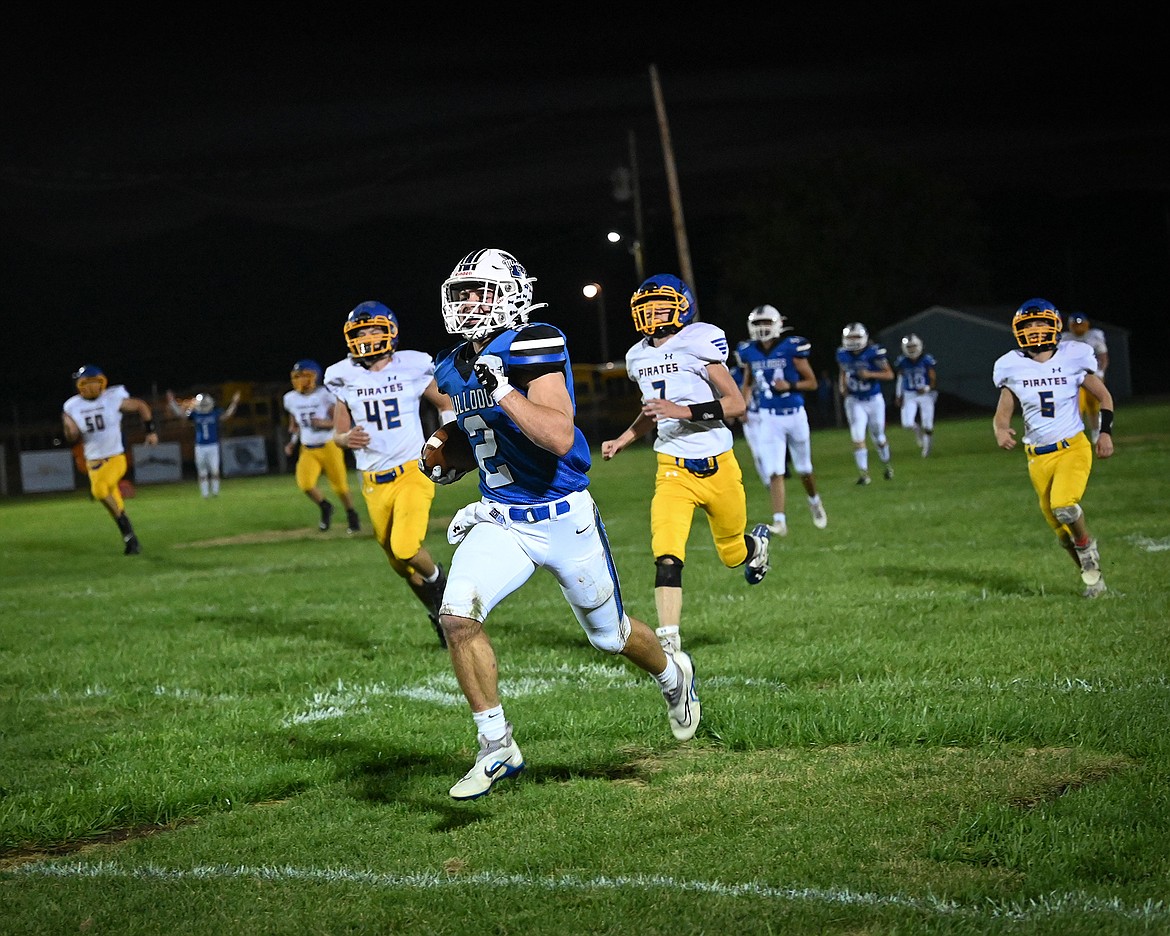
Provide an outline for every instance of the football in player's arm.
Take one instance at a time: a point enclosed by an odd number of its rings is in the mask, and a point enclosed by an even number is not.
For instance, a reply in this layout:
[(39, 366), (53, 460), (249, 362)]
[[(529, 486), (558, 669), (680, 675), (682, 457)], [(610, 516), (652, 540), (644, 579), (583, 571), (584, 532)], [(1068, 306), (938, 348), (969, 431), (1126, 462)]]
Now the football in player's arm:
[[(494, 608), (542, 567), (553, 575), (589, 643), (603, 653), (618, 654), (655, 678), (664, 696), (672, 732), (681, 741), (693, 737), (701, 716), (691, 660), (685, 653), (667, 654), (647, 624), (627, 614), (600, 513), (589, 492), (590, 447), (574, 420), (575, 402), (572, 372), (565, 335), (553, 324), (530, 322), (530, 313), (545, 306), (533, 303), (533, 276), (509, 253), (495, 248), (472, 251), (457, 264), (442, 286), (444, 325), (461, 342), (438, 358), (435, 373), (440, 389), (451, 398), (460, 429), (474, 449), (480, 498), (459, 510), (448, 527), (448, 541), (456, 546), (440, 617), (448, 640), (454, 672), (470, 708), (479, 746), (473, 766), (449, 791), (459, 801), (487, 795), (495, 782), (521, 771), (525, 763), (501, 701), (496, 656), (484, 625)], [(419, 449), (418, 456), (425, 466), (427, 454)]]

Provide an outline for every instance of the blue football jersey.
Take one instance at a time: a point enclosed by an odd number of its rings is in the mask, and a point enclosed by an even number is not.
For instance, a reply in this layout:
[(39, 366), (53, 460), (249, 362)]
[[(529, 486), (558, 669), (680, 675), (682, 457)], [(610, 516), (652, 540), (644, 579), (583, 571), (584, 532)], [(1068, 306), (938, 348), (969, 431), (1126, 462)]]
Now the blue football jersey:
[(193, 410), (188, 417), (194, 424), (195, 432), (195, 445), (213, 445), (219, 442), (219, 426), (222, 410), (216, 406), (212, 411), (205, 413)]
[(930, 382), (929, 371), (936, 366), (935, 358), (928, 353), (922, 353), (917, 360), (912, 360), (906, 355), (900, 355), (894, 364), (895, 371), (898, 375), (898, 395), (915, 394), (920, 390), (930, 389)]
[(792, 390), (781, 392), (775, 390), (772, 385), (776, 379), (782, 379), (793, 385), (802, 378), (794, 363), (797, 358), (809, 358), (812, 344), (805, 337), (790, 335), (783, 337), (766, 351), (758, 341), (741, 341), (736, 348), (736, 357), (744, 372), (752, 375), (752, 394), (750, 410), (762, 410), (787, 411), (804, 407), (804, 397), (800, 391)]
[(859, 378), (857, 374), (863, 370), (880, 370), (887, 359), (886, 349), (881, 346), (870, 344), (859, 351), (854, 351), (841, 347), (837, 349), (836, 356), (837, 362), (846, 373), (846, 390), (849, 395), (865, 399), (881, 394), (880, 381)]
[[(476, 377), (473, 368), (477, 356), (470, 342), (465, 342), (440, 355), (434, 373), (439, 389), (450, 396), (458, 423), (472, 443), (479, 469), (479, 488), (484, 497), (497, 502), (522, 505), (545, 503), (587, 488), (591, 459), (589, 447), (580, 429), (575, 427), (573, 447), (562, 458), (532, 442), (494, 401)], [(529, 380), (554, 371), (562, 373), (575, 410), (574, 382), (564, 334), (551, 324), (533, 323), (516, 330), (505, 330), (495, 335), (480, 353), (500, 356), (515, 392), (524, 393)]]

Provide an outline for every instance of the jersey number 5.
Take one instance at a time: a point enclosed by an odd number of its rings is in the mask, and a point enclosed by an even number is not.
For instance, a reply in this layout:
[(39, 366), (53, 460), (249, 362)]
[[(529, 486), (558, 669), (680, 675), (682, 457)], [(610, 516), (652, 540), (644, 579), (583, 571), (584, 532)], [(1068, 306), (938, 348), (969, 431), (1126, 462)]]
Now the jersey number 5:
[(1055, 406), (1053, 400), (1053, 391), (1040, 391), (1038, 395), (1040, 403), (1040, 415), (1046, 418), (1052, 418), (1055, 414)]

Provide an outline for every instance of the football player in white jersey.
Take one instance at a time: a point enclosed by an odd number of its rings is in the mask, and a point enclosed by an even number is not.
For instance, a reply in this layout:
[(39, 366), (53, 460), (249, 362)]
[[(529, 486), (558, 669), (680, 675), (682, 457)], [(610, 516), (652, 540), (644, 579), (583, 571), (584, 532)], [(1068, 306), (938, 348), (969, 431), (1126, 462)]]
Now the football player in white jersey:
[(471, 709), (480, 747), (473, 766), (449, 791), (453, 798), (467, 801), (487, 794), (495, 782), (518, 773), (526, 765), (500, 700), (496, 656), (483, 624), (494, 608), (542, 568), (553, 575), (591, 645), (604, 653), (620, 655), (655, 679), (666, 702), (671, 731), (678, 740), (690, 740), (702, 718), (692, 662), (686, 652), (668, 653), (648, 625), (626, 613), (615, 565), (601, 515), (589, 491), (590, 446), (575, 423), (574, 383), (565, 334), (551, 324), (529, 321), (530, 313), (545, 306), (533, 303), (533, 278), (510, 253), (489, 247), (466, 254), (441, 286), (445, 330), (464, 339), (439, 357), (435, 373), (441, 389), (452, 398), (460, 427), (473, 445), (481, 498), (459, 510), (448, 529), (448, 540), (456, 547), (442, 611), (454, 672)]
[(323, 472), (344, 506), (347, 516), (347, 532), (352, 535), (360, 532), (360, 521), (349, 487), (344, 453), (333, 440), (333, 421), (336, 398), (324, 385), (324, 376), (320, 365), (314, 360), (302, 359), (294, 362), (290, 375), (292, 388), (283, 395), (282, 402), (289, 419), (289, 441), (285, 447), (285, 454), (291, 456), (299, 444), (295, 473), (297, 486), (320, 510), (319, 531), (329, 531), (334, 508), (332, 502), (326, 499), (317, 485)]
[[(1096, 376), (1104, 381), (1109, 362), (1108, 348), (1105, 335), (1102, 329), (1091, 326), (1091, 320), (1083, 313), (1071, 313), (1068, 317), (1068, 328), (1062, 331), (1060, 338), (1061, 342), (1071, 341), (1082, 342), (1091, 347), (1096, 357), (1097, 365)], [(1099, 434), (1099, 403), (1087, 390), (1082, 387), (1079, 400), (1080, 411), (1088, 429), (1090, 441), (1096, 442)]]
[(438, 618), (446, 581), (443, 570), (424, 545), (435, 486), (421, 472), (416, 461), (424, 441), (419, 402), (424, 398), (438, 409), (444, 421), (451, 413), (451, 400), (436, 387), (433, 358), (424, 352), (398, 349), (399, 327), (395, 313), (379, 301), (363, 301), (350, 312), (342, 329), (350, 355), (325, 369), (324, 385), (335, 398), (332, 435), (336, 445), (352, 450), (364, 483), (362, 489), (375, 536), (393, 568), (425, 606), (441, 645), (447, 646)]
[(1095, 597), (1106, 590), (1101, 568), (1097, 540), (1090, 535), (1080, 501), (1084, 494), (1092, 467), (1093, 447), (1086, 438), (1077, 400), (1082, 387), (1100, 403), (1101, 429), (1094, 450), (1100, 459), (1112, 456), (1113, 397), (1096, 374), (1097, 362), (1090, 347), (1081, 342), (1058, 342), (1063, 322), (1053, 304), (1039, 297), (1023, 303), (1013, 316), (1012, 329), (1019, 349), (1008, 352), (995, 361), (992, 380), (1001, 391), (993, 422), (997, 445), (1008, 451), (1016, 446), (1015, 430), (1010, 425), (1017, 401), (1022, 411), (1029, 475), (1043, 515), (1081, 571), (1085, 597)]
[(657, 469), (651, 505), (651, 536), (656, 568), (655, 593), (659, 640), (676, 652), (681, 643), (682, 579), (686, 546), (696, 508), (704, 510), (719, 559), (728, 569), (743, 565), (748, 584), (758, 584), (769, 570), (769, 526), (761, 523), (747, 532), (746, 496), (741, 470), (733, 450), (733, 435), (723, 420), (736, 420), (746, 413), (746, 402), (727, 365), (729, 348), (725, 332), (712, 324), (697, 320), (697, 308), (689, 286), (675, 275), (659, 274), (646, 279), (631, 297), (633, 325), (644, 337), (626, 352), (627, 374), (641, 389), (642, 407), (639, 416), (618, 438), (602, 442), (602, 458), (609, 460), (654, 428)]
[(131, 396), (123, 385), (109, 385), (103, 371), (97, 365), (87, 364), (72, 374), (78, 393), (65, 402), (62, 416), (65, 439), (72, 445), (82, 440), (92, 496), (104, 506), (114, 520), (122, 536), (125, 555), (137, 555), (142, 550), (125, 508), (119, 484), (128, 469), (122, 434), (122, 413), (136, 413), (144, 424), (146, 445), (159, 443), (151, 408), (143, 399)]

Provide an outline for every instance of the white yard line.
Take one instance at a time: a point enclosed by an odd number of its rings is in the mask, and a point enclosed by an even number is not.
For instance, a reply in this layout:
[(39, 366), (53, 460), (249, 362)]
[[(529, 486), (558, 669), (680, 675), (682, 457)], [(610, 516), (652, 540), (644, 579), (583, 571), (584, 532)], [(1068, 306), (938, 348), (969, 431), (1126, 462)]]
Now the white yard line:
[(960, 916), (973, 919), (1002, 919), (1024, 922), (1058, 914), (1096, 915), (1152, 923), (1170, 921), (1170, 909), (1164, 901), (1148, 901), (1139, 905), (1127, 905), (1116, 899), (1104, 899), (1076, 893), (1043, 895), (1023, 901), (1006, 902), (983, 900), (970, 904), (937, 898), (855, 892), (847, 889), (783, 887), (756, 882), (734, 883), (685, 880), (664, 876), (545, 877), (485, 872), (470, 874), (382, 874), (344, 869), (323, 870), (268, 866), (204, 866), (187, 869), (168, 869), (150, 865), (132, 869), (108, 862), (45, 861), (19, 866), (8, 874), (66, 878), (100, 877), (150, 881), (241, 879), (269, 882), (347, 883), (388, 890), (429, 890), (447, 888), (506, 888), (580, 892), (603, 890), (664, 890), (722, 897), (741, 897), (795, 903), (806, 902), (836, 905), (904, 908), (944, 916)]

